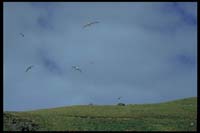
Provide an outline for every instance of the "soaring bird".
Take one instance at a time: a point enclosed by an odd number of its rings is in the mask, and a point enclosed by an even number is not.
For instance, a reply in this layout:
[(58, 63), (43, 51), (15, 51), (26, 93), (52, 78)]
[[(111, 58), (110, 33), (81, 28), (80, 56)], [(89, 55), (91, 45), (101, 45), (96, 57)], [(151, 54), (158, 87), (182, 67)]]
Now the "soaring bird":
[(23, 37), (24, 37), (24, 34), (22, 33), (19, 34)]
[(77, 66), (72, 66), (73, 69), (78, 71), (81, 72), (83, 71)]
[(91, 26), (91, 25), (99, 23), (99, 21), (94, 21), (89, 23), (88, 23), (83, 26), (83, 28), (85, 28)]
[(123, 97), (118, 97), (118, 101), (119, 100)]
[(34, 66), (32, 65), (30, 66), (26, 69), (26, 73), (27, 72)]

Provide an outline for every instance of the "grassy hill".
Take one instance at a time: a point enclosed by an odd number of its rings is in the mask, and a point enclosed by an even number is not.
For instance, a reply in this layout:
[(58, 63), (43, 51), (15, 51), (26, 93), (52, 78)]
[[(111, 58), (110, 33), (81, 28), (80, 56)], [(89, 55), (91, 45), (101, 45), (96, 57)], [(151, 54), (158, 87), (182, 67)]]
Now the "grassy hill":
[(196, 131), (197, 125), (197, 98), (195, 97), (156, 104), (142, 104), (121, 106), (117, 105), (88, 105), (72, 106), (32, 111), (20, 112), (4, 112), (3, 116), (4, 118), (4, 131), (20, 130), (26, 130), (55, 131), (59, 130), (60, 131), (102, 131)]

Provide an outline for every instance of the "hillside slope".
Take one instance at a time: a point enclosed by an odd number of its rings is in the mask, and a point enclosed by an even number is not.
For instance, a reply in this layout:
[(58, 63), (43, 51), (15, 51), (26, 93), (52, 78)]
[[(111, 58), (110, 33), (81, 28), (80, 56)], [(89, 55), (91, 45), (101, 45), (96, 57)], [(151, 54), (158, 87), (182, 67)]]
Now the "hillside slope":
[(60, 131), (75, 131), (79, 130), (84, 131), (140, 131), (196, 131), (197, 125), (197, 97), (189, 98), (162, 103), (156, 104), (142, 104), (121, 106), (115, 105), (90, 105), (72, 106), (32, 111), (20, 112), (4, 112), (3, 116), (4, 118), (4, 131), (20, 130), (26, 130), (55, 131), (59, 130)]

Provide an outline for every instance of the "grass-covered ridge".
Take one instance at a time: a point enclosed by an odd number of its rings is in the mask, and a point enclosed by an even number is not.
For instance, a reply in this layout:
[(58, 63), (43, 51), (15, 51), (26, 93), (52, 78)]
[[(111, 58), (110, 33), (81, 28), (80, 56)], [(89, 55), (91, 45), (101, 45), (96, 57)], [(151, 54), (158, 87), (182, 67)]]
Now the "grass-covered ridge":
[(64, 107), (49, 109), (45, 109), (33, 111), (19, 112), (4, 112), (4, 131), (17, 130), (43, 130), (53, 131), (57, 130), (61, 131), (72, 131), (76, 130), (87, 131), (126, 131), (130, 130), (137, 131), (196, 131), (197, 125), (197, 97), (192, 97), (194, 98), (189, 98), (156, 104), (142, 104), (121, 106), (115, 105), (88, 105), (72, 106)]

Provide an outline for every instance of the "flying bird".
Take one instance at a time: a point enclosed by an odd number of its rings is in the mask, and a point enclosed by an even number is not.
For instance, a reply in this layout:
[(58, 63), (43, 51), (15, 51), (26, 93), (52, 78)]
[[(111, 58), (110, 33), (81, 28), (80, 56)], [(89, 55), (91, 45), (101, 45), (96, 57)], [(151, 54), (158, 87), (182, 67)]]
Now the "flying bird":
[(91, 25), (99, 23), (99, 21), (94, 21), (89, 23), (88, 23), (83, 26), (83, 28), (85, 28), (91, 26)]
[(19, 34), (23, 37), (24, 37), (24, 34), (22, 33)]
[(83, 71), (77, 66), (72, 66), (73, 69), (78, 71), (81, 72)]
[(119, 100), (123, 97), (118, 97), (118, 101)]
[(34, 66), (32, 65), (30, 66), (26, 69), (26, 73), (27, 72)]

